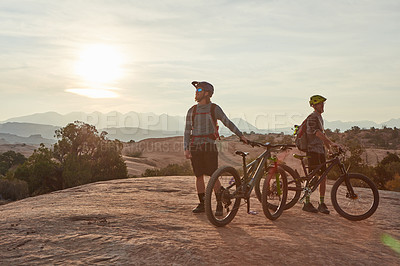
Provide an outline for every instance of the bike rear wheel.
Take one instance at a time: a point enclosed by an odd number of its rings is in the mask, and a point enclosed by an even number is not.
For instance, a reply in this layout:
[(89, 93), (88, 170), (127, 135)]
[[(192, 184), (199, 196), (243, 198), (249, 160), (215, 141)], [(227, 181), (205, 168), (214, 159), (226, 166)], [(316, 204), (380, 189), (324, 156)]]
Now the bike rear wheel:
[(265, 177), (267, 176), (268, 172), (269, 171), (265, 171), (262, 177), (255, 180), (254, 190), (257, 198), (260, 202), (261, 204), (262, 200), (261, 202), (262, 189), (262, 185), (264, 184)]
[(355, 173), (340, 177), (333, 186), (331, 192), (331, 198), (333, 206), (340, 215), (349, 220), (356, 221), (365, 219), (371, 216), (376, 210), (379, 204), (379, 193), (377, 188), (373, 182), (367, 177), (361, 174)]
[[(286, 174), (288, 185), (288, 192), (287, 201), (284, 209), (288, 209), (294, 206), (298, 201), (300, 197), (302, 189), (300, 179), (298, 173), (296, 172), (290, 167), (285, 164), (279, 164), (280, 168), (281, 166), (286, 173)], [(255, 193), (259, 201), (262, 202), (261, 200), (262, 188), (266, 177), (268, 176), (269, 170), (272, 166), (269, 166), (266, 170), (261, 178), (255, 181), (256, 182), (254, 188)]]
[[(224, 226), (231, 222), (237, 213), (239, 208), (241, 199), (238, 192), (241, 182), (239, 173), (233, 167), (225, 166), (219, 168), (214, 172), (209, 181), (206, 189), (205, 198), (205, 211), (209, 221), (216, 226)], [(219, 209), (220, 214), (216, 213), (218, 205), (222, 206), (222, 213)]]
[(292, 208), (299, 200), (302, 190), (302, 185), (298, 173), (290, 167), (287, 165), (283, 164), (279, 166), (286, 172), (287, 178), (287, 187), (288, 185), (287, 192), (287, 198), (285, 208), (285, 210)]
[(255, 180), (254, 190), (257, 198), (260, 202), (261, 204), (262, 200), (261, 201), (262, 194), (262, 187), (264, 183), (264, 181), (267, 175), (268, 175), (268, 170), (266, 166), (266, 170), (264, 172), (262, 177)]
[(261, 199), (264, 213), (267, 218), (271, 220), (275, 220), (279, 218), (285, 208), (286, 201), (287, 197), (287, 179), (285, 171), (279, 166), (277, 172), (269, 175), (265, 178), (262, 190), (262, 195)]

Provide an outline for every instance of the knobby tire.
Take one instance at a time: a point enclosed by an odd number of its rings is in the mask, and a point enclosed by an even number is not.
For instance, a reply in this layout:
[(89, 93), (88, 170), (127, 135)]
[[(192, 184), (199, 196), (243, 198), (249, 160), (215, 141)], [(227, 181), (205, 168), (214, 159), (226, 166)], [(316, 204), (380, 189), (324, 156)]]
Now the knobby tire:
[[(262, 189), (262, 193), (261, 200), (263, 208), (263, 211), (266, 217), (271, 220), (275, 220), (279, 218), (285, 208), (287, 197), (287, 181), (286, 172), (278, 165), (279, 180), (277, 183), (276, 178), (276, 173), (273, 173), (269, 178), (265, 178), (264, 183)], [(277, 188), (280, 187), (280, 194)], [(277, 184), (279, 181), (279, 186)]]
[[(355, 173), (350, 173), (341, 177), (333, 184), (331, 192), (331, 198), (333, 206), (337, 213), (348, 220), (357, 221), (369, 218), (376, 211), (379, 204), (379, 193), (375, 184), (367, 177), (361, 174)], [(346, 184), (350, 184), (356, 195), (351, 196)]]
[[(298, 201), (301, 195), (302, 189), (302, 185), (300, 181), (300, 178), (297, 172), (290, 167), (284, 164), (280, 164), (279, 167), (281, 167), (285, 172), (287, 179), (288, 188), (287, 191), (287, 197), (285, 206), (285, 210), (292, 208)], [(264, 176), (260, 179), (259, 179), (255, 185), (255, 190), (257, 197), (260, 202), (262, 202), (261, 197), (262, 185), (260, 184), (264, 184), (265, 177), (267, 176), (269, 169), (269, 167), (265, 172)], [(272, 204), (271, 203), (272, 206), (277, 207), (276, 205)]]
[[(239, 188), (241, 183), (240, 176), (236, 169), (232, 167), (228, 166), (224, 166), (217, 169), (210, 178), (210, 179), (206, 188), (205, 199), (205, 210), (208, 220), (214, 225), (219, 227), (224, 226), (231, 222), (237, 213), (240, 205), (241, 198), (238, 197), (234, 198), (234, 196)], [(217, 193), (214, 192), (215, 185), (219, 180), (222, 190), (220, 201), (222, 202), (223, 206), (223, 212), (222, 216), (216, 216), (215, 212), (217, 203)], [(228, 187), (232, 187), (229, 190)]]

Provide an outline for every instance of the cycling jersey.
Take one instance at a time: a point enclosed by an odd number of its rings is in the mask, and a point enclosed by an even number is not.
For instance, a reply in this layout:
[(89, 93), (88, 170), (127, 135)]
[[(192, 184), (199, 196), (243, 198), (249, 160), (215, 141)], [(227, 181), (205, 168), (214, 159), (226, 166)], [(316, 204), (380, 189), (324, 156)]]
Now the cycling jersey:
[[(196, 115), (194, 117), (194, 123), (192, 123), (193, 113), (193, 106), (188, 111), (186, 118), (185, 130), (184, 135), (184, 149), (189, 150), (191, 144), (196, 145), (208, 143), (214, 144), (216, 140), (209, 137), (208, 136), (215, 133), (215, 125), (213, 120), (211, 116), (211, 103), (203, 105), (197, 105)], [(235, 134), (239, 137), (243, 136), (242, 135), (241, 131), (233, 124), (218, 105), (216, 105), (215, 110), (215, 115), (216, 119), (220, 121)]]
[(321, 154), (325, 154), (325, 151), (324, 144), (322, 140), (316, 136), (316, 132), (320, 130), (323, 134), (324, 132), (324, 124), (323, 119), (320, 113), (319, 113), (315, 111), (307, 118), (307, 133), (308, 149), (307, 147), (308, 152), (312, 152)]

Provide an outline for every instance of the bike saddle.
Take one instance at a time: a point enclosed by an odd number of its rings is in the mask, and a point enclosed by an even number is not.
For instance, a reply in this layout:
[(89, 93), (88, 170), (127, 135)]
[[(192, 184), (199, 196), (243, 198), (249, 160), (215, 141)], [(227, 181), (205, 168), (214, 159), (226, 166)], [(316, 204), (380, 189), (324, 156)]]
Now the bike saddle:
[(237, 151), (234, 153), (243, 157), (247, 156), (248, 155), (250, 154), (247, 152)]

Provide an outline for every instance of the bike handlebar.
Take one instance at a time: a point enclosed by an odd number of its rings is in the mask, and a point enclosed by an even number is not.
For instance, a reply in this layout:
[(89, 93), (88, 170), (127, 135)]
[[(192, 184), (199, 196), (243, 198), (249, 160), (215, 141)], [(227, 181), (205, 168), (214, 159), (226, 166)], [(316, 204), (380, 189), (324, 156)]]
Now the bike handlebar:
[(334, 157), (338, 157), (340, 155), (345, 153), (345, 150), (339, 147), (338, 151), (335, 153), (329, 154), (329, 157), (334, 158)]
[(248, 141), (248, 143), (247, 144), (253, 147), (261, 147), (272, 148), (276, 148), (281, 147), (279, 148), (286, 149), (296, 147), (296, 145), (292, 144), (272, 144), (267, 142), (266, 144), (254, 141)]

